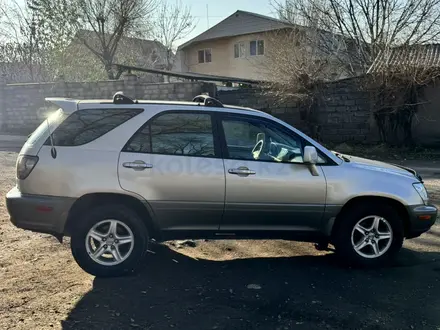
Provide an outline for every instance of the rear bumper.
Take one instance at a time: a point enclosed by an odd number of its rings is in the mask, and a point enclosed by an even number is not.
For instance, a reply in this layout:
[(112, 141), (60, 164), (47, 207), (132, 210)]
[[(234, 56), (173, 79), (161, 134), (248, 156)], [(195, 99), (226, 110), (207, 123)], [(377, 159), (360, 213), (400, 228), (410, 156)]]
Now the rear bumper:
[(429, 230), (434, 224), (436, 222), (438, 211), (436, 207), (432, 205), (418, 205), (414, 206), (409, 206), (408, 209), (410, 224), (409, 232), (406, 234), (407, 238), (413, 238), (419, 236), (423, 233)]
[(69, 211), (75, 200), (74, 198), (50, 196), (30, 195), (22, 194), (16, 186), (6, 194), (6, 203), (11, 221), (16, 227), (42, 233), (47, 233), (60, 236), (59, 235), (63, 234), (65, 225)]

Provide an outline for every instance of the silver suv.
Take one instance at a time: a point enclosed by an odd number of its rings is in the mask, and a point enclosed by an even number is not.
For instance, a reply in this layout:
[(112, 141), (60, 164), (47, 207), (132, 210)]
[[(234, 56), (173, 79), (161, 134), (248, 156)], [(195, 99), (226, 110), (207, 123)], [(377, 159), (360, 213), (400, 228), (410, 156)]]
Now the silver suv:
[(85, 271), (98, 276), (118, 276), (133, 271), (142, 265), (151, 238), (157, 241), (188, 238), (232, 239), (239, 238), (272, 238), (315, 242), (320, 249), (331, 243), (344, 261), (360, 266), (374, 266), (386, 264), (401, 248), (404, 238), (413, 238), (429, 230), (436, 220), (437, 209), (431, 205), (421, 177), (412, 169), (332, 152), (286, 123), (266, 113), (251, 109), (223, 105), (216, 99), (206, 96), (198, 96), (191, 102), (169, 102), (135, 101), (118, 92), (112, 100), (77, 100), (61, 98), (45, 99), (60, 108), (39, 126), (24, 145), (17, 159), (17, 185), (5, 197), (13, 225), (21, 228), (52, 234), (61, 241), (64, 236), (71, 236), (71, 250), (76, 261)]

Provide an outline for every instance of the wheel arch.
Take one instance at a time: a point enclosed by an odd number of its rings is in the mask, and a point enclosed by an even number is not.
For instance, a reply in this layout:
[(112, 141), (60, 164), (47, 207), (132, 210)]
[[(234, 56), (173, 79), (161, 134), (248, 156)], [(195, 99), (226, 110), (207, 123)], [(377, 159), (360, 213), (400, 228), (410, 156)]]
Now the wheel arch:
[(91, 193), (82, 196), (75, 201), (69, 211), (64, 229), (64, 234), (70, 236), (76, 225), (78, 216), (83, 212), (92, 207), (100, 206), (106, 204), (123, 204), (135, 211), (145, 224), (149, 232), (150, 237), (157, 238), (160, 232), (159, 228), (154, 220), (154, 214), (148, 203), (130, 195), (118, 193)]
[(347, 201), (337, 215), (333, 224), (331, 232), (332, 241), (335, 234), (338, 230), (344, 216), (344, 214), (361, 203), (380, 204), (384, 204), (392, 206), (393, 208), (398, 214), (402, 221), (405, 238), (410, 230), (410, 221), (408, 211), (404, 204), (397, 200), (389, 197), (375, 196), (357, 196)]

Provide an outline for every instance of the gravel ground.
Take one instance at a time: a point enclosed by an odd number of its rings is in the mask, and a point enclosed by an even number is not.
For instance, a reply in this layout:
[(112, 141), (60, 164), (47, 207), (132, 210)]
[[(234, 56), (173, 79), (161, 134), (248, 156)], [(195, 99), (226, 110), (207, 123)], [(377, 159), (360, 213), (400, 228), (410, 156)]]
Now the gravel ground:
[[(407, 241), (397, 261), (388, 267), (380, 270), (355, 270), (341, 267), (332, 253), (315, 251), (310, 244), (280, 241), (196, 241), (196, 248), (174, 243), (153, 246), (144, 271), (136, 276), (116, 279), (97, 279), (83, 272), (75, 263), (70, 255), (69, 242), (59, 244), (53, 237), (17, 229), (10, 225), (3, 198), (0, 202), (0, 329), (258, 329), (440, 329), (440, 226), (436, 225), (430, 232), (415, 240)], [(0, 193), (4, 195), (14, 184), (14, 166), (16, 153), (0, 152)], [(426, 182), (432, 196), (440, 203), (440, 180), (428, 179)]]

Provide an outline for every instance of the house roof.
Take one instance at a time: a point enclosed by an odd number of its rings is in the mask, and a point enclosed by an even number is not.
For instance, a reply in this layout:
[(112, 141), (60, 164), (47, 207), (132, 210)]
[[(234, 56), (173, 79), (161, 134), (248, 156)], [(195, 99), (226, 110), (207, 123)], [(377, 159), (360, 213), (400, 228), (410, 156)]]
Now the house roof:
[(255, 33), (259, 33), (283, 28), (291, 26), (289, 23), (275, 18), (241, 10), (237, 10), (236, 12), (214, 26), (187, 42), (181, 45), (178, 49), (181, 50), (193, 44), (207, 40), (222, 38)]
[(378, 55), (369, 69), (367, 73), (377, 73), (392, 69), (391, 70), (403, 68), (407, 69), (408, 68), (440, 68), (440, 44), (428, 44), (424, 45), (416, 45), (412, 46), (398, 47), (381, 51)]
[[(144, 53), (150, 53), (153, 49), (162, 50), (166, 50), (166, 47), (160, 42), (156, 40), (152, 40), (129, 37), (123, 36), (120, 41), (120, 45), (127, 47), (134, 46), (139, 49)], [(96, 32), (89, 30), (79, 30), (76, 35), (76, 39), (83, 39), (89, 42), (99, 42), (98, 36)], [(111, 37), (111, 34), (106, 34), (105, 37), (106, 39)]]

